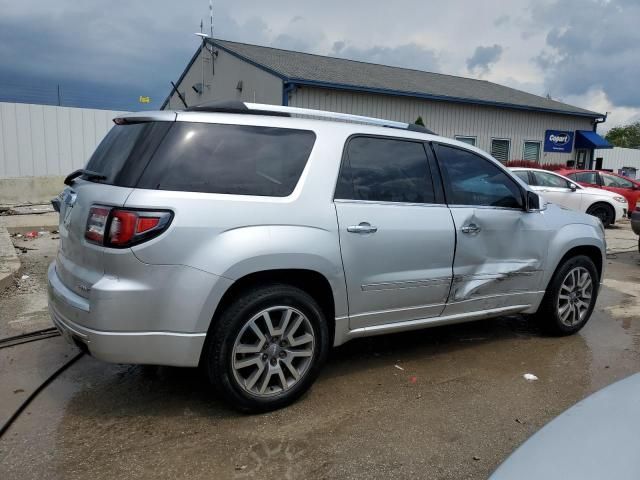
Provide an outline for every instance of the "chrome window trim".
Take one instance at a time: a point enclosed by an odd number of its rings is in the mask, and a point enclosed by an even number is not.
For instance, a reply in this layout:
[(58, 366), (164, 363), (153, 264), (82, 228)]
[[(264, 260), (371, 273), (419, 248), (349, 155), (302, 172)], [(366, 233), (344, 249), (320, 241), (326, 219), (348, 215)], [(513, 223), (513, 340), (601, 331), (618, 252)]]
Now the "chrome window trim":
[(376, 201), (370, 200), (346, 199), (334, 199), (333, 202), (336, 203), (354, 203), (363, 204), (378, 205), (401, 206), (408, 206), (431, 207), (447, 207), (447, 204), (433, 203), (427, 203), (405, 202)]

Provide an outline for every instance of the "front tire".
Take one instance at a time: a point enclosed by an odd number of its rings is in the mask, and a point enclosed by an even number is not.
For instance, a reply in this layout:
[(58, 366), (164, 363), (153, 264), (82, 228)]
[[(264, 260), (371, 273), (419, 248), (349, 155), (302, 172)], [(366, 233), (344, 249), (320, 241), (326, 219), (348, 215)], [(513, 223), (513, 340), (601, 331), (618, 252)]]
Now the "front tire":
[(230, 404), (241, 411), (249, 413), (264, 412), (284, 407), (292, 403), (308, 390), (317, 376), (326, 358), (329, 347), (329, 335), (326, 321), (321, 309), (315, 300), (305, 292), (292, 286), (281, 284), (275, 284), (248, 291), (233, 301), (217, 320), (208, 338), (204, 360), (209, 379)]
[(589, 319), (594, 309), (597, 298), (599, 282), (598, 272), (593, 262), (588, 256), (579, 255), (568, 259), (557, 269), (552, 278), (536, 315), (542, 326), (548, 333), (558, 336), (572, 335), (582, 329)]
[(588, 208), (586, 213), (595, 217), (599, 218), (605, 227), (608, 227), (614, 223), (615, 219), (615, 211), (613, 207), (606, 203), (600, 202), (592, 205)]

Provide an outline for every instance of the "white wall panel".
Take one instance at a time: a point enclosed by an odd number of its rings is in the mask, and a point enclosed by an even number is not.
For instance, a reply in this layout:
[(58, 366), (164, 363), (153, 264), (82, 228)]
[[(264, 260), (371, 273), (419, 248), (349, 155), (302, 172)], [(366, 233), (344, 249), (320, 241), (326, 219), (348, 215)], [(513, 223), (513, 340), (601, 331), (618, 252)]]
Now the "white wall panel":
[(594, 158), (602, 157), (603, 161), (602, 168), (606, 169), (610, 169), (615, 172), (625, 167), (640, 170), (640, 149), (633, 149), (616, 147), (612, 149), (603, 149), (595, 150)]
[[(536, 141), (543, 142), (545, 130), (592, 130), (590, 118), (567, 115), (508, 109), (488, 106), (451, 103), (403, 97), (399, 97), (306, 87), (296, 88), (290, 97), (289, 106), (327, 110), (384, 118), (413, 123), (420, 115), (426, 126), (441, 135), (452, 138), (456, 136), (476, 136), (478, 147), (489, 152), (492, 138), (505, 138), (511, 141), (509, 158), (514, 160), (523, 158), (524, 141)], [(547, 163), (563, 163), (575, 157), (575, 150), (569, 154), (543, 152), (541, 147), (541, 161)]]
[(101, 110), (0, 102), (0, 178), (43, 176), (58, 176), (65, 175), (78, 168), (82, 168), (97, 145), (113, 125), (112, 119), (123, 112)]

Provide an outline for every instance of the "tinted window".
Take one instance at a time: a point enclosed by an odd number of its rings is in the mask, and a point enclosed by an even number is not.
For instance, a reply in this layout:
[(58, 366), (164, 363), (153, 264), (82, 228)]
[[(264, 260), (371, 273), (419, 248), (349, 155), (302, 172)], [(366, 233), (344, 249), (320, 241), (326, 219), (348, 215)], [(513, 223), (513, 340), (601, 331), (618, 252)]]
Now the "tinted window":
[(631, 181), (612, 175), (601, 173), (601, 177), (603, 181), (604, 186), (620, 188), (632, 188), (633, 184)]
[(541, 172), (533, 172), (534, 177), (536, 180), (536, 185), (546, 187), (570, 188), (570, 183), (566, 180), (558, 176), (551, 173)]
[(513, 173), (527, 184), (529, 184), (529, 179), (528, 172), (526, 171), (514, 171)]
[(305, 166), (315, 140), (315, 133), (308, 131), (267, 127), (177, 122), (168, 133), (141, 178), (139, 188), (230, 194), (254, 195), (284, 197), (292, 193)]
[(336, 198), (376, 201), (420, 203), (434, 203), (434, 191), (429, 169), (427, 157), (422, 143), (381, 138), (357, 137), (349, 140), (336, 191)]
[(571, 174), (575, 176), (570, 178), (575, 178), (576, 181), (585, 183), (594, 184), (594, 185), (598, 183), (597, 180), (597, 173), (595, 172), (578, 172), (574, 174)]
[(468, 151), (441, 145), (437, 145), (437, 151), (438, 161), (444, 173), (447, 198), (448, 203), (452, 205), (468, 205), (516, 208), (522, 208), (523, 204), (521, 191), (515, 181), (494, 164), (478, 155)]
[(114, 126), (98, 146), (87, 164), (87, 169), (104, 174), (107, 178), (99, 182), (128, 187), (135, 186), (149, 159), (170, 127), (172, 122), (148, 122), (135, 124)]

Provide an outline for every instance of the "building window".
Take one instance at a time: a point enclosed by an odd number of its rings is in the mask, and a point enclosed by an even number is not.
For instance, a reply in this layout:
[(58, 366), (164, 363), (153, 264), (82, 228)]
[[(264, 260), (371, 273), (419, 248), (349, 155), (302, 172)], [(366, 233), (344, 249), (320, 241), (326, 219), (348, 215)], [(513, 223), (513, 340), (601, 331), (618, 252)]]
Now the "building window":
[(534, 141), (525, 141), (523, 149), (523, 160), (539, 162), (540, 158), (540, 146), (541, 146), (540, 142)]
[(470, 136), (455, 136), (456, 140), (467, 144), (472, 146), (476, 146), (476, 137)]
[(491, 144), (491, 154), (494, 158), (502, 163), (506, 163), (509, 159), (510, 145), (510, 139), (492, 139)]

